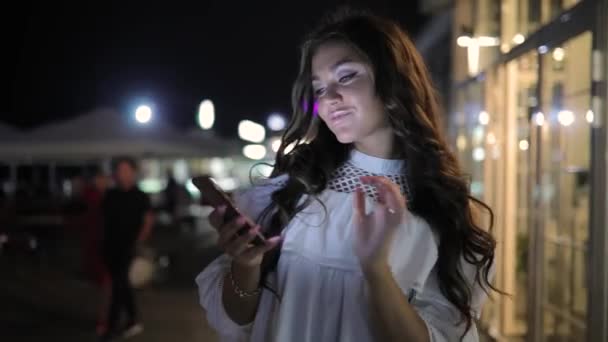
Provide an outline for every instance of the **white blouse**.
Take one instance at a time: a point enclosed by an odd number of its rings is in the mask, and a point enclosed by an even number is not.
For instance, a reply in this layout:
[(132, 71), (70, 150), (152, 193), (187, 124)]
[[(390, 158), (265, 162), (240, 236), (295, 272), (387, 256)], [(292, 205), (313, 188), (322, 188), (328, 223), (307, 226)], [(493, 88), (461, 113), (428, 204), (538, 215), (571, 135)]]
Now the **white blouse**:
[[(200, 303), (205, 310), (209, 324), (217, 331), (222, 341), (281, 342), (336, 342), (373, 341), (366, 297), (366, 284), (352, 246), (353, 190), (360, 175), (384, 175), (402, 185), (402, 189), (407, 195), (407, 186), (401, 176), (404, 166), (402, 161), (381, 159), (353, 151), (348, 162), (334, 174), (327, 188), (320, 196), (325, 208), (315, 200), (290, 222), (283, 232), (284, 240), (276, 272), (269, 275), (268, 283), (279, 292), (280, 300), (270, 291), (263, 290), (255, 319), (251, 324), (241, 326), (232, 321), (225, 311), (222, 301), (222, 282), (231, 262), (230, 256), (222, 255), (208, 265), (196, 279), (199, 289)], [(425, 220), (406, 211), (407, 216), (394, 238), (389, 261), (395, 280), (426, 324), (432, 342), (459, 341), (466, 323), (459, 323), (459, 311), (440, 293), (435, 268), (437, 258), (438, 238)], [(285, 177), (277, 177), (236, 195), (234, 200), (241, 211), (253, 219), (270, 203), (270, 195), (285, 181)], [(486, 298), (485, 293), (474, 280), (474, 267), (463, 260), (462, 269), (472, 286), (472, 307), (474, 317), (478, 318), (482, 304)], [(465, 342), (479, 341), (477, 330), (474, 324), (464, 337)], [(371, 211), (375, 202), (371, 188), (363, 187), (366, 191), (367, 210)]]

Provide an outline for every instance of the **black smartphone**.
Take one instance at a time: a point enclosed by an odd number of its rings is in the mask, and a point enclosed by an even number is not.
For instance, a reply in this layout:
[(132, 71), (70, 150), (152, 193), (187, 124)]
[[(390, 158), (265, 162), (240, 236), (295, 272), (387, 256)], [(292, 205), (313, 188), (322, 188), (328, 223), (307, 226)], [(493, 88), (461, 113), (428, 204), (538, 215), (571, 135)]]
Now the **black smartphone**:
[[(200, 190), (203, 203), (208, 204), (216, 208), (222, 205), (226, 207), (224, 218), (225, 222), (230, 221), (241, 215), (230, 198), (215, 182), (210, 176), (200, 176), (192, 179), (193, 184)], [(257, 245), (264, 245), (267, 239), (259, 232), (252, 241), (252, 244)], [(246, 223), (243, 228), (236, 233), (240, 236), (247, 233), (251, 227), (250, 223)]]

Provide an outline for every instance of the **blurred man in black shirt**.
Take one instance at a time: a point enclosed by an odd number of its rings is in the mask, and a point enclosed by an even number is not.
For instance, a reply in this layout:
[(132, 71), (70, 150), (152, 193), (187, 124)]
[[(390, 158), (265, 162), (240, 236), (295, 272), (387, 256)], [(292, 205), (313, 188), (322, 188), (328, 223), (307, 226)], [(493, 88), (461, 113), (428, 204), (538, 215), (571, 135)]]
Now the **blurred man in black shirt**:
[[(112, 288), (111, 303), (107, 323), (109, 328), (101, 340), (108, 340), (120, 334), (126, 337), (140, 333), (144, 328), (138, 321), (133, 292), (129, 280), (129, 271), (135, 252), (135, 248), (138, 241), (145, 241), (150, 234), (153, 223), (150, 201), (147, 195), (136, 187), (136, 175), (137, 169), (135, 161), (129, 158), (118, 158), (114, 165), (114, 173), (117, 187), (107, 191), (102, 204), (104, 223), (104, 239), (103, 248), (104, 258), (112, 279)], [(121, 315), (123, 311), (127, 314), (126, 326), (119, 327)]]

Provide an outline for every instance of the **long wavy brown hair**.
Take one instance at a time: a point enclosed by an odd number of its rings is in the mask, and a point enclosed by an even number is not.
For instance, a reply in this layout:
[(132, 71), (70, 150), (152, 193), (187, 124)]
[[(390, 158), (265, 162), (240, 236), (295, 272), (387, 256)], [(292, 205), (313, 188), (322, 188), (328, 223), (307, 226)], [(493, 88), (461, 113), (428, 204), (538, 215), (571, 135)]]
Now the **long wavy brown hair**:
[[(289, 176), (285, 184), (271, 195), (271, 203), (257, 220), (265, 222), (265, 235), (272, 236), (280, 234), (291, 219), (323, 191), (333, 171), (347, 161), (352, 145), (340, 143), (322, 120), (315, 115), (311, 68), (312, 57), (322, 44), (332, 41), (345, 42), (357, 51), (371, 66), (375, 76), (375, 89), (382, 102), (395, 136), (396, 154), (408, 163), (404, 172), (411, 192), (408, 205), (411, 212), (427, 221), (439, 237), (438, 257), (436, 268), (441, 292), (459, 311), (468, 331), (472, 323), (471, 301), (473, 284), (467, 281), (461, 267), (463, 258), (476, 269), (475, 281), (485, 291), (496, 290), (490, 282), (489, 275), (495, 252), (495, 241), (489, 232), (493, 224), (493, 212), (487, 205), (471, 196), (468, 183), (441, 132), (439, 101), (424, 63), (411, 40), (394, 21), (364, 13), (342, 13), (326, 20), (319, 28), (312, 32), (302, 45), (299, 73), (293, 87), (292, 96), (293, 116), (283, 135), (271, 178), (285, 174)], [(262, 266), (262, 279), (276, 268), (280, 252), (277, 248), (265, 256)], [(485, 209), (489, 215), (489, 227), (482, 228), (474, 212), (478, 212), (477, 208)], [(295, 146), (289, 153), (284, 153), (289, 145)]]

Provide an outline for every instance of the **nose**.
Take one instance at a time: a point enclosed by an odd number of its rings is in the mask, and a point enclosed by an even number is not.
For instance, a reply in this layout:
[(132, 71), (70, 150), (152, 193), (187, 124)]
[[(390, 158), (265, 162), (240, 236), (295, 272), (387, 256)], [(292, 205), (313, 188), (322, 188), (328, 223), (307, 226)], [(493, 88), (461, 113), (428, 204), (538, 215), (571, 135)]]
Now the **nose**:
[(334, 103), (342, 101), (342, 94), (338, 91), (338, 87), (336, 84), (332, 84), (327, 87), (325, 96), (323, 97), (330, 103)]

